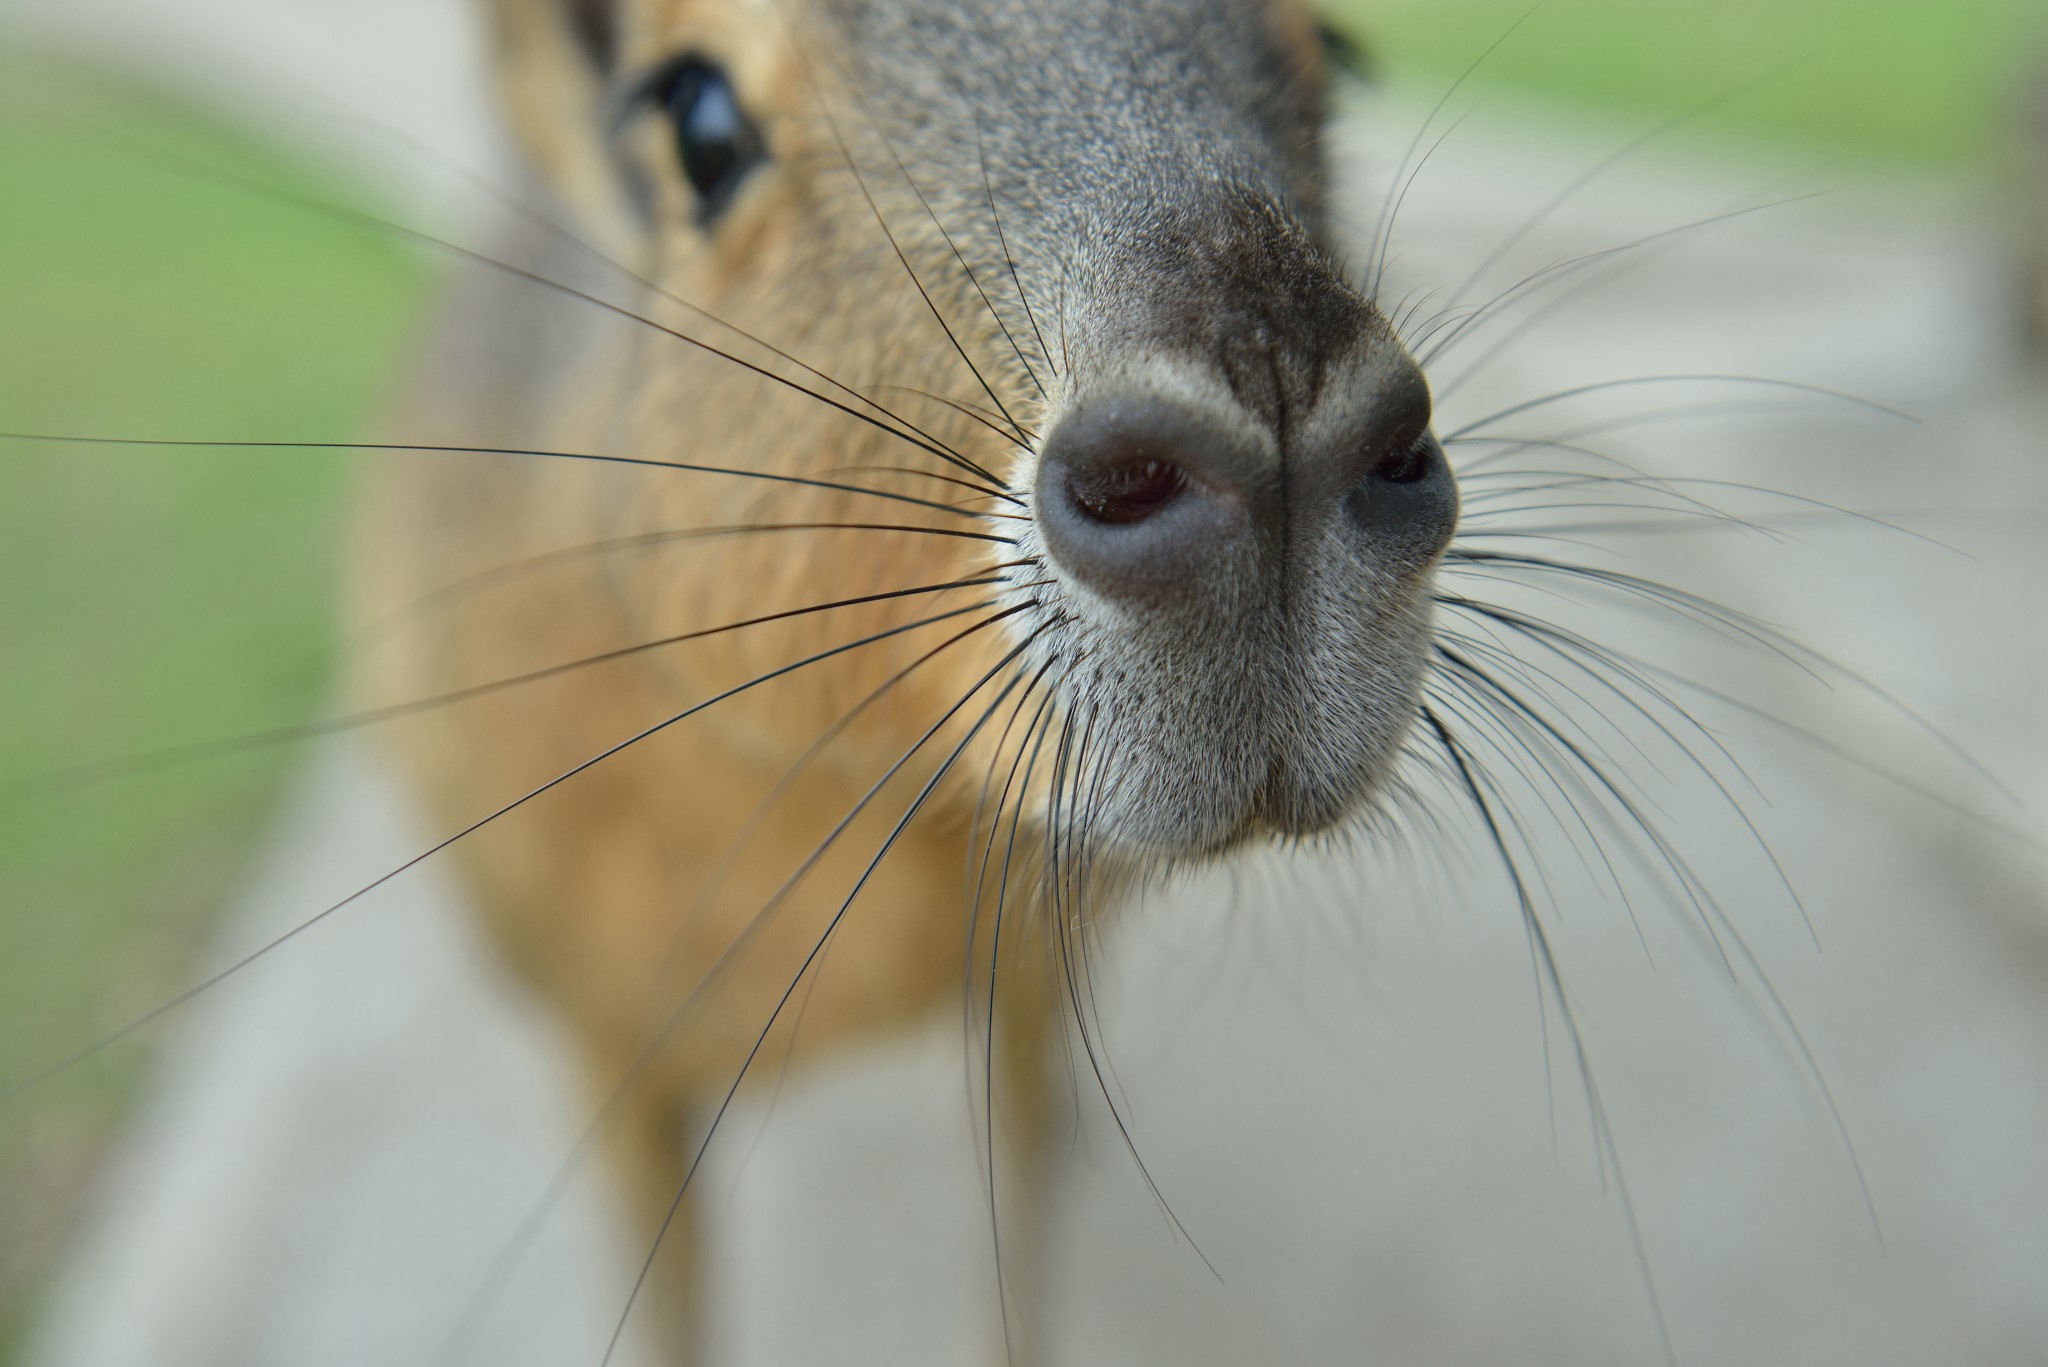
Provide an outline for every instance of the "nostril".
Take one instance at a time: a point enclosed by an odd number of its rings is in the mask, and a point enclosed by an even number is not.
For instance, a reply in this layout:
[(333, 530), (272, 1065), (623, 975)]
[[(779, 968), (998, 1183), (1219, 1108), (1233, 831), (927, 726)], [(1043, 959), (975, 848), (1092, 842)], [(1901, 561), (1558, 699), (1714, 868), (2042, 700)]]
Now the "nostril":
[(1427, 433), (1381, 457), (1349, 491), (1343, 502), (1354, 525), (1371, 539), (1375, 554), (1392, 563), (1424, 564), (1443, 549), (1455, 531), (1458, 514), (1458, 494), (1450, 466), (1437, 439)]
[(1439, 447), (1433, 436), (1425, 432), (1421, 437), (1385, 455), (1370, 470), (1367, 477), (1399, 485), (1414, 484), (1430, 476), (1441, 457)]
[(1155, 458), (1141, 459), (1095, 466), (1067, 467), (1066, 489), (1073, 503), (1087, 518), (1100, 523), (1120, 525), (1144, 521), (1173, 502), (1189, 484), (1186, 472), (1172, 463)]
[(1043, 545), (1062, 574), (1125, 606), (1155, 612), (1213, 609), (1229, 589), (1255, 578), (1261, 517), (1281, 502), (1260, 479), (1269, 466), (1263, 453), (1223, 416), (1143, 393), (1105, 396), (1066, 414), (1048, 433), (1035, 473), (1032, 517)]

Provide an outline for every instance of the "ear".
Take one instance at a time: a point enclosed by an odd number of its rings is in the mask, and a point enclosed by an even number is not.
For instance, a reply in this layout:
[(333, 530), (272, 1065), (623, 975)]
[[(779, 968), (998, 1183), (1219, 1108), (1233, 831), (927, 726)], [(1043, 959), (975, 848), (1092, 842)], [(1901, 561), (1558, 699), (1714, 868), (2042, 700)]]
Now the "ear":
[(593, 227), (609, 234), (624, 224), (626, 207), (608, 142), (605, 97), (618, 48), (621, 0), (486, 0), (493, 80), (506, 118), (526, 152), (566, 203)]

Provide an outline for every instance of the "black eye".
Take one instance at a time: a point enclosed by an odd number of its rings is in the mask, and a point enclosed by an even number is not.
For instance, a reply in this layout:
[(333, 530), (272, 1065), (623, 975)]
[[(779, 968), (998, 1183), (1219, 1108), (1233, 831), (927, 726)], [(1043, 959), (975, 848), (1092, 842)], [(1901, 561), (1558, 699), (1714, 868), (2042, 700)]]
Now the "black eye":
[(664, 71), (648, 90), (673, 125), (681, 167), (699, 199), (699, 221), (708, 223), (725, 208), (750, 170), (766, 158), (765, 142), (742, 110), (727, 74), (719, 67), (703, 58), (684, 58)]

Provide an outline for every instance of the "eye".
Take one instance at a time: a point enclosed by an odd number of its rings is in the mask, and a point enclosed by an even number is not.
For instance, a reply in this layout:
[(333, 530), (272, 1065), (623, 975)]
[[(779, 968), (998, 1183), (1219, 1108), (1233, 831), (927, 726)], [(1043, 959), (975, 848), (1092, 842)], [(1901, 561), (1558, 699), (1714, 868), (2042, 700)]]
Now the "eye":
[(766, 159), (766, 146), (758, 130), (742, 110), (729, 77), (721, 67), (701, 57), (686, 57), (662, 71), (648, 87), (648, 95), (673, 125), (680, 165), (699, 201), (699, 222), (709, 223), (727, 206), (750, 170)]

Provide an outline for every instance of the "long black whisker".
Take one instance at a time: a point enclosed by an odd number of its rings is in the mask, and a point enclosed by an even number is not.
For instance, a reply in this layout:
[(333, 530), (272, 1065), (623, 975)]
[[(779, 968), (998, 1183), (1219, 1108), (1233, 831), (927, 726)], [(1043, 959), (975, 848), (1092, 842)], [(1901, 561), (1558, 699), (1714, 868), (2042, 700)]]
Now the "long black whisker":
[(822, 88), (814, 79), (813, 84), (821, 114), (860, 193), (913, 286), (957, 354), (996, 409), (1020, 436), (1025, 430), (1011, 414), (951, 328), (902, 248), (877, 202), (824, 96)]
[[(743, 850), (762, 823), (815, 760), (862, 715), (922, 667), (967, 638), (1038, 605), (1028, 600), (976, 623), (915, 658), (868, 693), (832, 724), (791, 764), (727, 846), (716, 865), (708, 872), (690, 909), (680, 919), (663, 957), (657, 981), (673, 967), (682, 947), (682, 935), (690, 920), (718, 894)], [(837, 837), (837, 830), (799, 870), (807, 874), (815, 859), (822, 856)], [(1037, 580), (1011, 586), (1024, 591), (1043, 586), (1052, 581)], [(864, 800), (854, 811), (855, 816), (867, 805)], [(885, 777), (892, 777), (897, 770), (893, 767)]]
[(1650, 1302), (1663, 1355), (1670, 1367), (1677, 1367), (1677, 1356), (1617, 1147), (1593, 1074), (1575, 1013), (1571, 1007), (1551, 942), (1484, 788), (1463, 749), (1441, 718), (1425, 704), (1420, 713), (1454, 768), (1461, 788), (1474, 806), (1515, 891), (1525, 927), (1541, 968), (1540, 984), (1547, 981), (1565, 1023), (1591, 1113), (1595, 1119), (1596, 1142), (1608, 1156), (1643, 1283)]
[(1721, 419), (1748, 416), (1775, 416), (1803, 411), (1799, 399), (1774, 401), (1760, 399), (1744, 403), (1728, 400), (1670, 405), (1659, 408), (1611, 415), (1542, 436), (1491, 437), (1467, 436), (1459, 439), (1464, 442), (1487, 442), (1502, 448), (1484, 458), (1489, 464), (1516, 454), (1521, 448), (1559, 443), (1560, 448), (1615, 462), (1614, 456), (1580, 444), (1590, 437), (1662, 424), (1706, 418)]
[[(1586, 582), (1707, 629), (1731, 641), (1755, 647), (1777, 657), (1824, 688), (1834, 686), (1824, 671), (1799, 653), (1801, 648), (1783, 633), (1743, 612), (1659, 582), (1593, 566), (1548, 561), (1542, 557), (1519, 553), (1459, 548), (1446, 555), (1445, 563), (1459, 566), (1461, 575), (1530, 587), (1530, 581), (1515, 577), (1517, 569), (1532, 569)], [(1546, 589), (1565, 602), (1574, 601), (1560, 589)]]
[(1409, 193), (1427, 165), (1444, 143), (1470, 116), (1469, 111), (1452, 122), (1436, 140), (1408, 174), (1400, 186), (1385, 223), (1385, 235), (1370, 291), (1372, 297), (1378, 297), (1387, 263), (1386, 249), (1390, 246), (1399, 215)]
[(469, 836), (625, 750), (717, 704), (777, 678), (856, 649), (989, 606), (980, 604), (929, 617), (840, 645), (760, 675), (668, 717), (564, 771), (411, 858), (333, 904), (100, 1038), (20, 1081), (0, 1088), (1, 1105), (124, 1039), (292, 941), (354, 903)]
[(1505, 418), (1574, 398), (1615, 388), (1662, 383), (1731, 383), (1789, 390), (1832, 399), (1904, 421), (1918, 422), (1911, 414), (1859, 396), (1814, 385), (1765, 377), (1724, 374), (1673, 374), (1623, 378), (1574, 387), (1517, 404), (1453, 431), (1444, 440), (1460, 440)]
[(1018, 750), (1025, 763), (996, 886), (996, 900), (992, 915), (989, 954), (989, 974), (982, 1042), (983, 1087), (980, 1111), (982, 1154), (989, 1204), (990, 1227), (999, 1311), (1007, 1360), (1014, 1360), (1014, 1339), (1009, 1297), (1004, 1272), (999, 1210), (1000, 1200), (995, 1155), (994, 1122), (996, 996), (999, 979), (1002, 935), (1016, 845), (1037, 764), (1057, 714), (1051, 710), (1057, 693), (1050, 688)]
[(815, 604), (643, 642), (426, 697), (279, 728), (174, 747), (39, 777), (0, 790), (0, 798), (67, 789), (183, 763), (224, 757), (271, 745), (300, 742), (408, 717), (665, 648), (758, 626), (856, 606), (1007, 582), (1004, 575), (996, 574)]
[[(996, 697), (944, 761), (933, 772), (845, 898), (779, 998), (718, 1105), (663, 1218), (620, 1315), (600, 1367), (607, 1367), (615, 1354), (633, 1307), (645, 1286), (666, 1235), (672, 1227), (691, 1182), (747, 1074), (791, 998), (830, 943), (842, 921), (898, 839), (1018, 682), (1014, 678)], [(926, 733), (927, 740), (1028, 648), (1029, 640), (1016, 646)]]
[[(1042, 400), (1048, 397), (1045, 387), (972, 267), (902, 159), (880, 122), (869, 115), (870, 126), (883, 143), (906, 185), (910, 188), (964, 273)], [(1010, 419), (1018, 432), (1032, 439), (1036, 436), (1028, 428)]]
[[(1770, 536), (1770, 531), (1698, 496), (1686, 494), (1676, 486), (1689, 482), (1638, 472), (1617, 476), (1563, 468), (1519, 468), (1475, 471), (1459, 471), (1462, 523), (1465, 510), (1498, 500), (1509, 501), (1509, 506), (1483, 516), (1510, 516), (1520, 510), (1515, 502), (1531, 495), (1613, 484), (1631, 490), (1646, 490), (1667, 497), (1680, 507), (1663, 509), (1675, 513), (1690, 513), (1734, 524)], [(1617, 501), (1609, 506), (1646, 511), (1657, 509), (1655, 504), (1628, 504)], [(1720, 482), (1725, 488), (1748, 488), (1732, 482)], [(1750, 491), (1768, 495), (1769, 491), (1760, 487)], [(1501, 485), (1473, 490), (1472, 485)]]
[[(489, 455), (562, 460), (718, 475), (783, 485), (822, 489), (922, 507), (955, 516), (979, 517), (950, 504), (922, 499), (914, 496), (801, 476), (696, 464), (651, 458), (527, 448), (424, 443), (264, 440), (167, 439), (0, 431), (0, 441), (117, 447), (246, 450), (302, 450), (336, 452)], [(1008, 497), (1014, 504), (1022, 501), (978, 486), (993, 497)], [(927, 477), (938, 478), (930, 472), (919, 472)]]
[[(890, 781), (936, 733), (936, 726), (900, 757), (788, 876), (649, 1035), (563, 1160), (479, 1284), (443, 1355), (452, 1358), (502, 1291), (544, 1219), (563, 1194), (571, 1177), (638, 1082), (697, 1006), (752, 943), (817, 864)], [(1025, 609), (1024, 605), (984, 618), (931, 649), (889, 679), (828, 730), (758, 808), (751, 829), (813, 756), (857, 715), (924, 664), (973, 635)], [(728, 848), (727, 855), (685, 916), (685, 921), (714, 894), (709, 884), (723, 879), (749, 832), (743, 831)], [(666, 977), (677, 950), (673, 942), (656, 977)]]
[(1035, 438), (1035, 432), (1018, 433), (1005, 428), (985, 411), (977, 406), (911, 386), (888, 384), (879, 384), (868, 387), (874, 392), (895, 392), (917, 396), (950, 408), (971, 419), (1012, 445), (1028, 450), (1019, 440), (1020, 436)]
[[(1084, 908), (1095, 860), (1095, 817), (1102, 795), (1101, 784), (1109, 779), (1109, 770), (1098, 761), (1091, 769), (1088, 763), (1095, 719), (1092, 711), (1076, 757), (1077, 785), (1070, 836), (1071, 851), (1067, 872), (1073, 896), (1074, 915), (1060, 917), (1062, 961), (1067, 980), (1070, 1006), (1088, 1064), (1123, 1145), (1169, 1229), (1177, 1239), (1182, 1240), (1220, 1286), (1226, 1280), (1175, 1211), (1139, 1151), (1127, 1117), (1116, 1099), (1124, 1090), (1108, 1055), (1106, 1038), (1099, 1046), (1096, 1039), (1103, 1033), (1088, 951), (1089, 919)], [(1077, 960), (1081, 971), (1078, 980), (1074, 971)]]
[(983, 1081), (981, 1120), (984, 1165), (988, 1183), (991, 1236), (1000, 1312), (1007, 1357), (1012, 1346), (1012, 1329), (1007, 1291), (1003, 1274), (998, 1191), (994, 1151), (994, 1124), (993, 1107), (995, 1068), (996, 993), (999, 980), (1002, 933), (1018, 836), (1025, 816), (1025, 808), (1044, 742), (1054, 726), (1056, 691), (1050, 689), (1031, 725), (1037, 734), (1027, 731), (1028, 749), (996, 885), (996, 900), (991, 922), (988, 983), (982, 1045)]
[[(963, 955), (962, 998), (963, 1025), (972, 1041), (974, 989), (975, 945), (980, 926), (980, 911), (990, 860), (1006, 813), (1010, 811), (1010, 798), (1026, 748), (1042, 717), (1054, 702), (1055, 690), (1047, 689), (1040, 695), (1038, 707), (1024, 731), (992, 810), (989, 805), (995, 777), (1018, 721), (1056, 662), (1051, 656), (1042, 663), (1021, 694), (1017, 706), (991, 748), (990, 762), (982, 782), (974, 811), (967, 827), (969, 838), (963, 872), (963, 905), (969, 917)], [(987, 815), (986, 838), (976, 841)], [(975, 844), (982, 845), (978, 860), (975, 851)], [(1026, 796), (1019, 794), (1020, 805)]]
[[(1457, 376), (1435, 387), (1439, 402), (1450, 396), (1556, 313), (1627, 274), (1659, 259), (1660, 253), (1636, 250), (1667, 238), (1675, 248), (1681, 237), (1740, 217), (1829, 195), (1832, 191), (1815, 191), (1734, 210), (1642, 239), (1618, 250), (1630, 253), (1549, 300), (1508, 331)], [(1608, 253), (1598, 253), (1568, 264), (1558, 272), (1563, 278), (1579, 274), (1578, 266), (1594, 264)], [(1437, 349), (1439, 357), (1449, 347), (1452, 338)]]
[[(1637, 252), (1646, 246), (1686, 235), (1741, 217), (1816, 197), (1808, 194), (1725, 212), (1643, 236), (1632, 241), (1583, 254), (1539, 268), (1466, 313), (1423, 357), (1421, 363), (1430, 367), (1443, 357), (1460, 339), (1471, 334), (1486, 321), (1501, 315), (1498, 311), (1516, 298), (1565, 281), (1604, 260)], [(1470, 369), (1439, 393), (1439, 399), (1446, 397), (1474, 373)]]
[[(1533, 726), (1596, 783), (1657, 848), (1702, 918), (1703, 925), (1733, 980), (1737, 975), (1736, 964), (1728, 958), (1727, 945), (1731, 943), (1767, 996), (1781, 1028), (1797, 1049), (1808, 1079), (1818, 1092), (1853, 1172), (1866, 1212), (1881, 1245), (1884, 1236), (1864, 1171), (1849, 1131), (1808, 1043), (1775, 986), (1736, 925), (1700, 877), (1597, 765), (1551, 723), (1472, 662), (1451, 656), (1460, 671), (1483, 687), (1495, 702)], [(1766, 854), (1804, 921), (1806, 914), (1783, 869), (1742, 807), (1705, 766), (1700, 766)]]
[[(1971, 820), (2034, 849), (2043, 848), (2036, 838), (1969, 808), (1814, 731), (1702, 681), (1594, 642), (1564, 628), (1474, 600), (1439, 596), (1438, 603), (1481, 616), (1525, 636), (1568, 660), (1575, 651), (1611, 670), (1687, 722), (1754, 790), (1755, 784), (1714, 733), (1700, 725), (1678, 701), (1651, 679), (1652, 674), (1780, 729), (1809, 746), (1946, 811), (1968, 816)], [(1779, 875), (1795, 905), (1804, 906), (1781, 869)], [(1587, 669), (1588, 675), (1612, 689), (1612, 684), (1597, 670)], [(1777, 862), (1759, 833), (1757, 839), (1767, 855)], [(1617, 696), (1628, 699), (1625, 690), (1616, 690)]]
[(2013, 803), (2018, 796), (1993, 773), (1923, 715), (1870, 678), (1750, 617), (1701, 597), (1633, 575), (1581, 565), (1571, 565), (1534, 556), (1494, 552), (1465, 551), (1452, 553), (1458, 561), (1518, 567), (1582, 578), (1622, 592), (1639, 595), (1724, 630), (1731, 631), (1765, 647), (1823, 685), (1830, 685), (1830, 676), (1856, 685), (1912, 724)]
[(1461, 298), (1531, 233), (1578, 193), (1635, 152), (1722, 106), (1779, 78), (1784, 72), (1780, 69), (1738, 84), (1721, 92), (1640, 135), (1601, 159), (1555, 195), (1507, 236), (1471, 273), (1454, 293), (1454, 298)]
[[(454, 580), (422, 594), (393, 609), (363, 628), (353, 643), (359, 647), (383, 637), (412, 618), (432, 612), (444, 612), (463, 599), (526, 576), (591, 558), (739, 536), (774, 534), (782, 530), (813, 531), (822, 529), (814, 524), (731, 524), (636, 534), (559, 548), (509, 562), (501, 563)], [(914, 531), (882, 524), (834, 525), (830, 530)], [(991, 571), (1016, 567), (1026, 562), (1014, 559), (988, 567)]]
[[(1070, 711), (1062, 718), (1060, 735), (1052, 756), (1041, 866), (1038, 872), (1040, 910), (1045, 922), (1041, 928), (1047, 943), (1049, 964), (1059, 964), (1058, 936), (1066, 910), (1062, 900), (1061, 851), (1071, 832), (1073, 794), (1069, 788), (1076, 723), (1076, 716)], [(1065, 1055), (1072, 1112), (1078, 1138), (1081, 1096), (1071, 1034), (1061, 1028), (1058, 1037)]]
[[(1449, 650), (1439, 656), (1457, 675), (1440, 674), (1439, 679), (1462, 676), (1468, 695), (1511, 742), (1504, 754), (1520, 749), (1555, 784), (1563, 774), (1589, 799), (1583, 806), (1564, 799), (1582, 819), (1585, 807), (1610, 822), (1614, 815), (1584, 783), (1587, 776), (1625, 814), (1659, 857), (1672, 885), (1687, 899), (1731, 982), (1739, 982), (1734, 965), (1714, 929), (1714, 923), (1703, 904), (1704, 887), (1639, 805), (1622, 793), (1614, 779), (1585, 752), (1522, 700)], [(1646, 956), (1651, 952), (1631, 900), (1623, 892), (1622, 899)], [(1650, 863), (1632, 840), (1623, 848), (1646, 866)], [(1542, 745), (1566, 763), (1552, 765), (1536, 747)], [(1552, 907), (1562, 905), (1552, 896)]]
[[(818, 402), (987, 480), (996, 489), (1009, 492), (998, 477), (968, 458), (938, 443), (914, 434), (726, 350), (577, 287), (476, 250), (367, 212), (328, 202), (227, 171), (215, 171), (222, 178), (250, 192), (274, 197), (320, 215), (414, 242), (508, 276), (582, 302), (685, 343)], [(872, 407), (872, 400), (859, 399)]]
[[(1865, 756), (1806, 727), (1710, 685), (1642, 660), (1631, 660), (1632, 665), (1646, 673), (1655, 674), (1760, 721), (1764, 721), (1814, 749), (1912, 795), (1944, 811), (1967, 817), (1974, 824), (2038, 852), (2048, 848), (2039, 837), (1983, 814), (1926, 785), (1876, 763)], [(2017, 802), (2017, 797), (1993, 776), (1984, 776), (2009, 800)]]
[[(1536, 786), (1515, 759), (1520, 748), (1510, 728), (1492, 710), (1481, 707), (1476, 711), (1445, 689), (1446, 676), (1441, 670), (1424, 686), (1424, 701), (1472, 728), (1472, 734), (1480, 737), (1532, 787)], [(1547, 1025), (1539, 1013), (1549, 1120), (1554, 1159), (1561, 1153)], [(1532, 877), (1540, 887), (1544, 902), (1562, 914), (1563, 903), (1552, 884), (1548, 867), (1541, 859), (1532, 858), (1524, 877)], [(1503, 799), (1500, 816), (1504, 824), (1525, 849), (1533, 851), (1537, 843), (1518, 809)], [(1565, 829), (1555, 810), (1544, 800), (1545, 814)], [(1464, 743), (1467, 754), (1477, 761), (1477, 753), (1469, 736)], [(1532, 959), (1532, 972), (1539, 982), (1538, 997), (1541, 1005), (1540, 968)], [(1574, 843), (1574, 850), (1584, 863), (1584, 854)], [(1488, 775), (1497, 792), (1500, 785)]]
[(985, 152), (982, 130), (977, 119), (976, 126), (977, 155), (992, 220), (1017, 297), (1024, 311), (1041, 354), (1057, 379), (1061, 375), (1059, 369), (1053, 365), (1050, 353), (1021, 280), (1017, 264), (1009, 248), (993, 189)]
[(700, 318), (726, 330), (798, 368), (840, 392), (869, 405), (886, 418), (927, 441), (939, 446), (940, 439), (859, 391), (778, 346), (691, 301), (653, 279), (620, 262), (553, 217), (491, 183), (485, 176), (427, 143), (388, 125), (383, 131), (454, 172), (524, 222), (570, 246), (587, 259)]
[[(1655, 958), (1632, 899), (1604, 844), (1600, 841), (1584, 808), (1591, 804), (1573, 800), (1573, 789), (1583, 797), (1592, 796), (1577, 773), (1548, 763), (1529, 738), (1498, 713), (1486, 694), (1456, 672), (1457, 662), (1446, 647), (1438, 645), (1439, 667), (1428, 696), (1433, 703), (1455, 713), (1472, 728), (1486, 728), (1499, 753), (1511, 760), (1516, 751), (1528, 757), (1562, 800), (1564, 809), (1584, 835), (1624, 909), (1646, 959), (1654, 970)], [(1540, 803), (1569, 844), (1583, 857), (1583, 850), (1572, 828), (1546, 797)], [(1460, 697), (1477, 712), (1461, 705)], [(1522, 778), (1535, 786), (1525, 771)]]
[(1546, 0), (1537, 1), (1471, 62), (1446, 91), (1417, 130), (1397, 167), (1381, 209), (1372, 239), (1374, 263), (1372, 297), (1377, 298), (1384, 271), (1390, 236), (1390, 221), (1396, 190), (1402, 183), (1407, 167), (1436, 118), (1477, 70), (1542, 7)]
[[(976, 498), (984, 500), (994, 497), (981, 486), (969, 480), (937, 474), (905, 466), (865, 464), (833, 467), (828, 473), (843, 474), (878, 473), (903, 474), (947, 482), (974, 492)], [(957, 511), (965, 506), (967, 501), (945, 503), (940, 506)], [(1029, 520), (1025, 514), (1001, 514), (1002, 517)], [(986, 513), (974, 514), (984, 517), (999, 515)]]
[[(1618, 686), (1607, 670), (1676, 717), (1727, 764), (1753, 793), (1761, 790), (1718, 736), (1666, 691), (1642, 673), (1639, 660), (1570, 631), (1522, 614), (1462, 597), (1440, 595), (1435, 599), (1440, 605), (1475, 615), (1491, 627), (1499, 627), (1540, 645), (1555, 658), (1573, 665), (1659, 732), (1676, 750), (1702, 765), (1693, 750), (1635, 695)], [(1497, 660), (1562, 684), (1555, 675), (1502, 646), (1488, 648)], [(1621, 729), (1578, 690), (1568, 690), (1619, 734)], [(1630, 744), (1649, 763), (1648, 756), (1630, 739)], [(1709, 779), (1719, 778), (1708, 769)], [(1589, 667), (1588, 660), (1603, 668)]]
[[(1774, 534), (1768, 527), (1737, 516), (1680, 492), (1684, 486), (1725, 489), (1803, 506), (1900, 535), (1967, 558), (1976, 559), (1969, 552), (1885, 518), (1830, 501), (1746, 482), (1700, 477), (1650, 476), (1624, 477), (1556, 472), (1561, 478), (1555, 483), (1528, 486), (1526, 490), (1503, 490), (1503, 495), (1512, 497), (1517, 492), (1540, 492), (1578, 486), (1608, 484), (1655, 489), (1694, 504), (1705, 514), (1766, 535)], [(1623, 507), (1632, 505), (1615, 504), (1607, 506)]]

